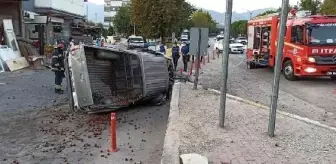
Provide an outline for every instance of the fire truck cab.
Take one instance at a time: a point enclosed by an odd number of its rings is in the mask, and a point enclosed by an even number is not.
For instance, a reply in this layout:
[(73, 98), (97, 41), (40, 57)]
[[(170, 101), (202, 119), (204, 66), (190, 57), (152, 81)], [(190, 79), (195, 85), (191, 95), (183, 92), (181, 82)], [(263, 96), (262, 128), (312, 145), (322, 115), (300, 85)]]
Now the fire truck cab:
[[(336, 80), (336, 16), (310, 15), (309, 12), (302, 11), (300, 12), (291, 12), (288, 17), (286, 28), (282, 62), (282, 70), (286, 79), (293, 81), (302, 76), (329, 76), (331, 79)], [(262, 67), (271, 67), (275, 66), (276, 52), (280, 20), (279, 13), (258, 17), (248, 21), (248, 40), (246, 57), (247, 55), (247, 68), (252, 69)]]

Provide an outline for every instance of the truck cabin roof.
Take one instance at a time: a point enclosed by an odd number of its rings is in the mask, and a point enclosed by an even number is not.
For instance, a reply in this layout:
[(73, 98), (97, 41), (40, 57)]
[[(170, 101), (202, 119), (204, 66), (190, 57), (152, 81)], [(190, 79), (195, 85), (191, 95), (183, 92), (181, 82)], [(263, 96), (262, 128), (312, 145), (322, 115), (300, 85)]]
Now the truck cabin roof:
[[(289, 16), (287, 20), (287, 26), (292, 25), (304, 25), (307, 23), (336, 23), (336, 16), (318, 15), (310, 15), (312, 16), (299, 17), (295, 17)], [(269, 25), (269, 27), (272, 23), (273, 18), (277, 18), (280, 19), (279, 14), (280, 13), (273, 13), (275, 14), (270, 14), (265, 16), (257, 17), (253, 19), (248, 21), (248, 25), (254, 25), (256, 26), (261, 25)]]

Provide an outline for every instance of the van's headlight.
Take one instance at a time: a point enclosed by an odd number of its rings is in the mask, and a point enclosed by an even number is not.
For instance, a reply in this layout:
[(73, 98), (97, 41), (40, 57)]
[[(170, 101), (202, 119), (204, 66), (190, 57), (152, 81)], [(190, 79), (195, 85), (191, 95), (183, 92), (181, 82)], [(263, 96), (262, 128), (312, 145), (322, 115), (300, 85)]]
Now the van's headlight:
[(308, 57), (308, 61), (311, 63), (315, 63), (316, 62), (315, 58), (311, 57)]

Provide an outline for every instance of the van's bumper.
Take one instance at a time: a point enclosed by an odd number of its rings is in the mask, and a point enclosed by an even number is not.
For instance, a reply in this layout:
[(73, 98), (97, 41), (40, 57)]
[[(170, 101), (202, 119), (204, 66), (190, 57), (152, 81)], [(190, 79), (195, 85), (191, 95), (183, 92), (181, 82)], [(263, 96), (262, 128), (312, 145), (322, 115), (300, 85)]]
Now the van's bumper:
[(309, 65), (305, 64), (297, 67), (296, 68), (295, 74), (298, 76), (336, 76), (336, 65), (330, 65), (326, 66), (320, 65)]

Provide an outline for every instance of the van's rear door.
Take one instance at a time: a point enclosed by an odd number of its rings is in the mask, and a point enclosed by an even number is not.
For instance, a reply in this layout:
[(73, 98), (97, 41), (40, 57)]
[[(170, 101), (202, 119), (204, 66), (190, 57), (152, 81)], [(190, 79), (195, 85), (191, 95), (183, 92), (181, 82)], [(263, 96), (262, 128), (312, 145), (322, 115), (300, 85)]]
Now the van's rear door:
[(88, 106), (93, 105), (93, 101), (91, 88), (89, 78), (86, 60), (84, 48), (84, 45), (74, 46), (70, 52), (68, 58), (69, 72), (69, 76), (71, 79), (71, 84), (70, 82), (71, 87), (73, 103), (74, 107), (78, 109)]

